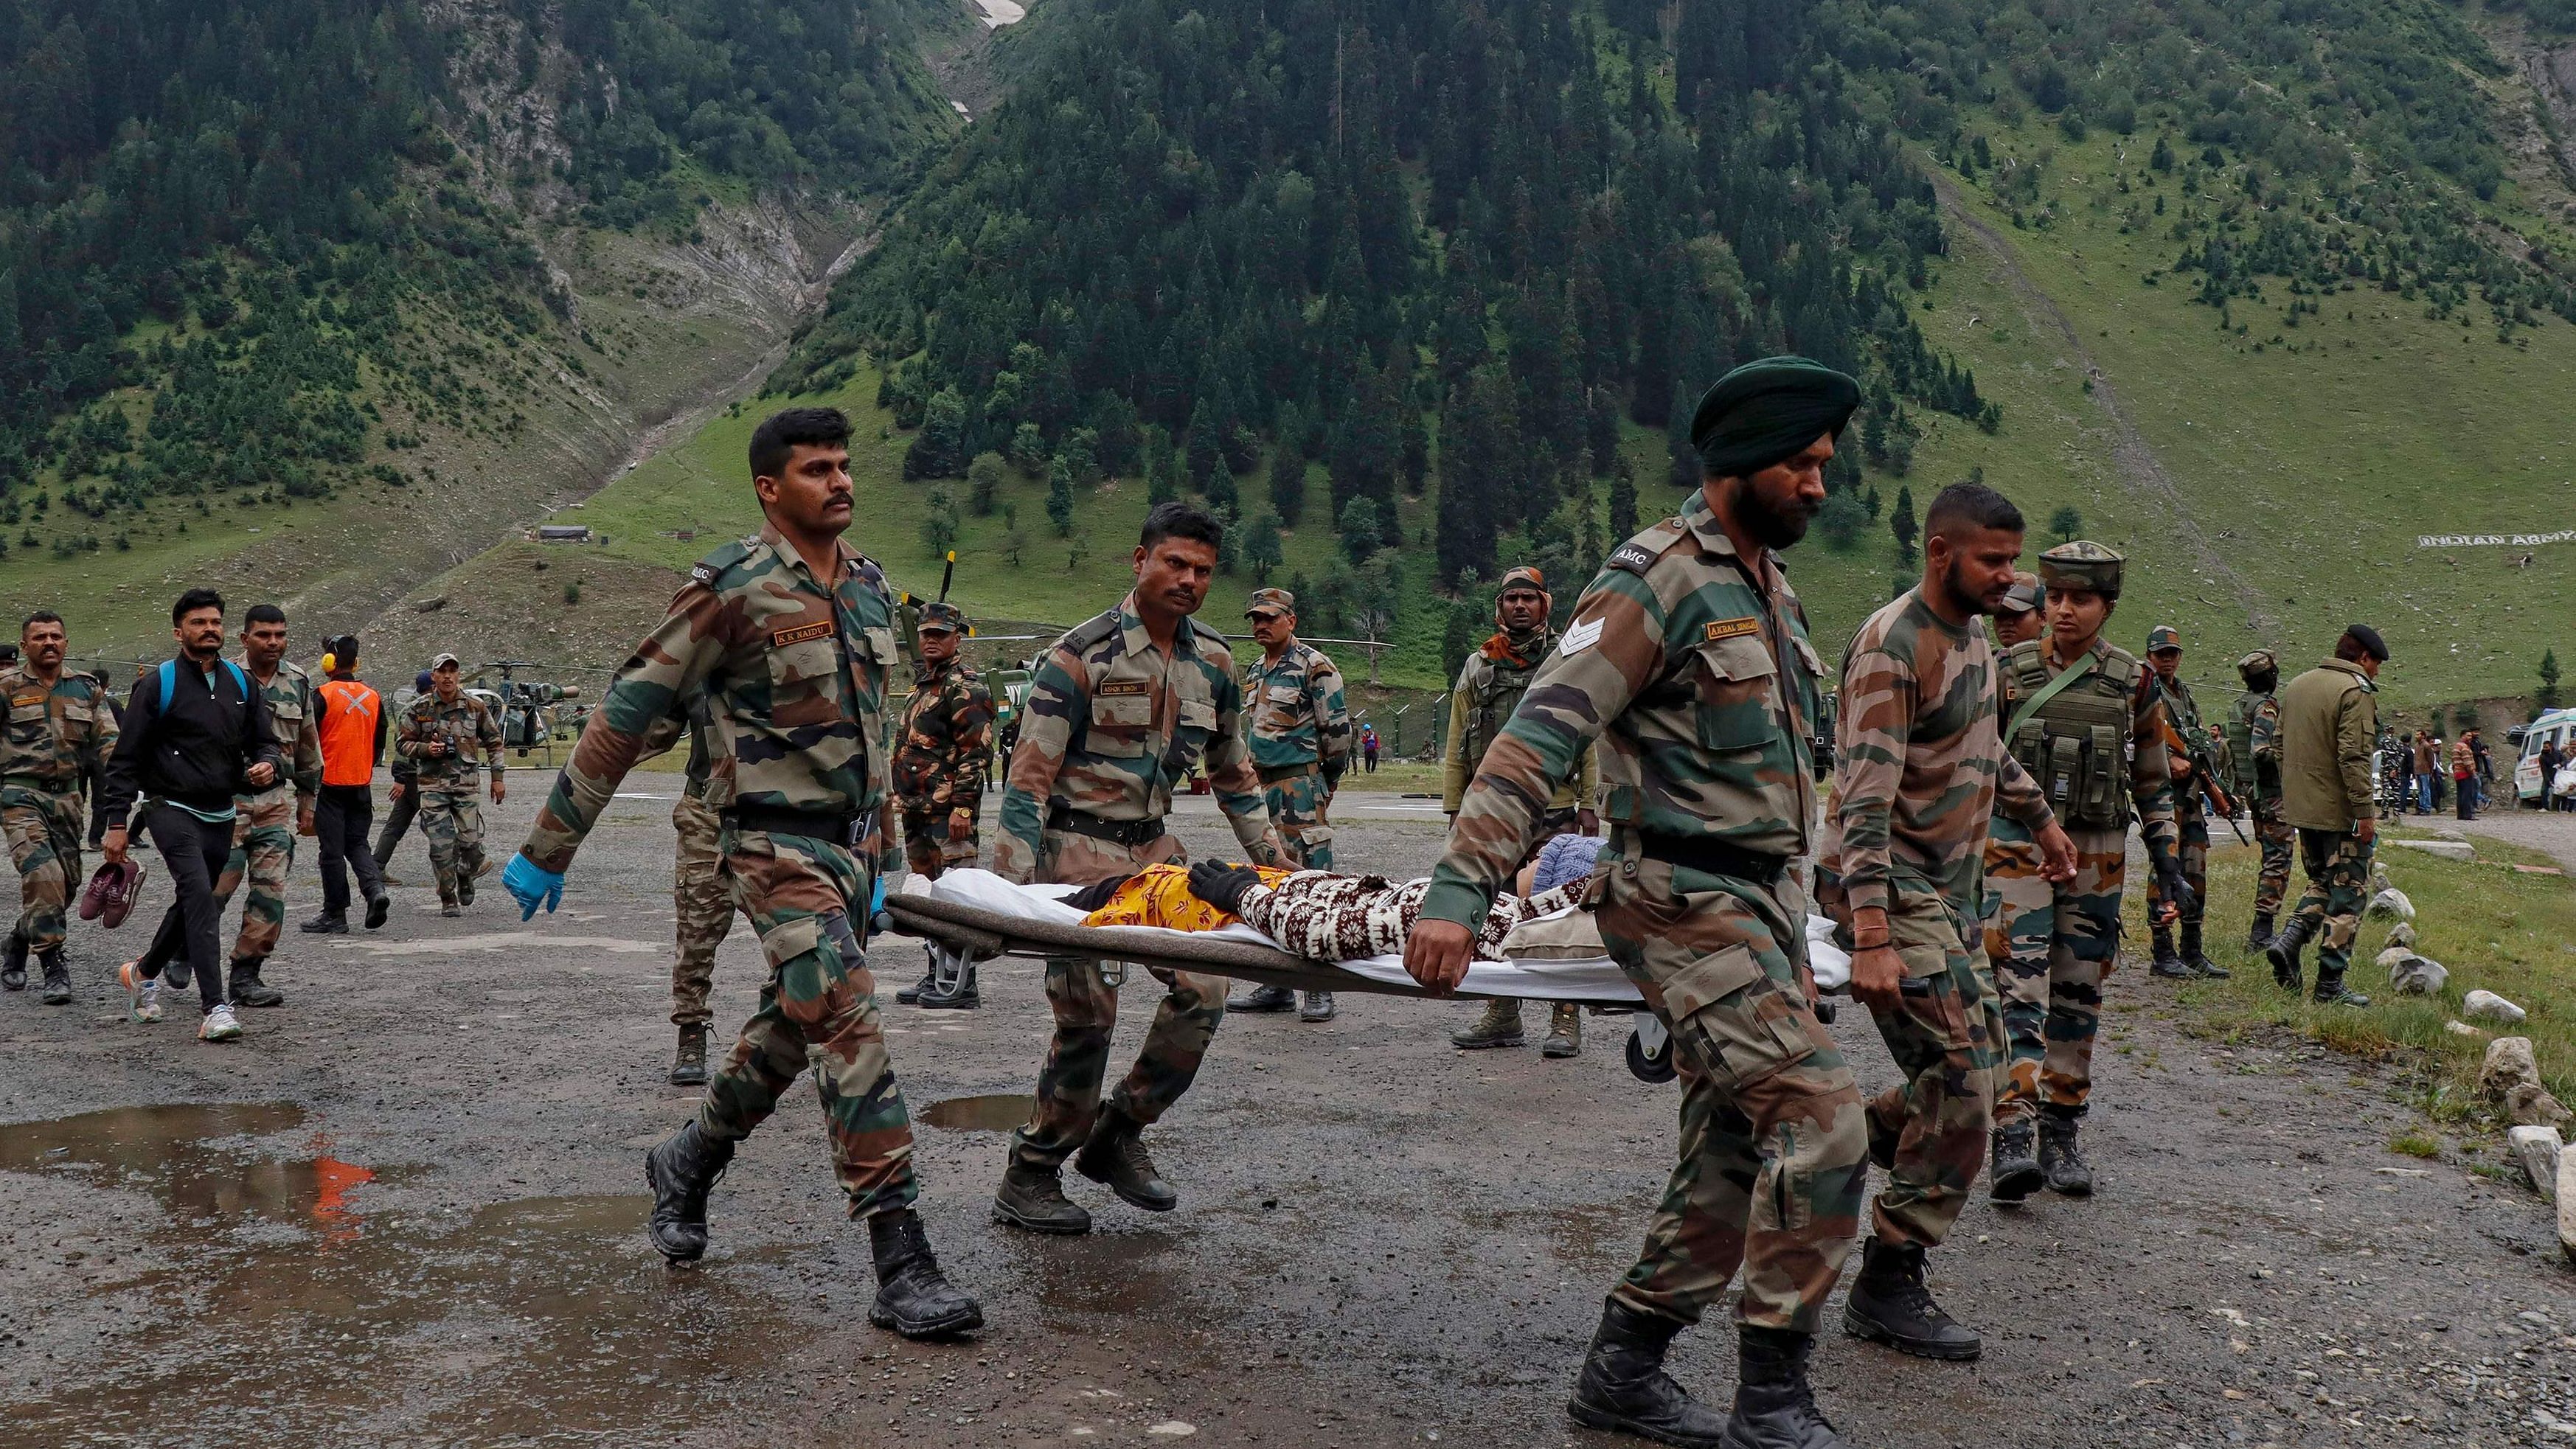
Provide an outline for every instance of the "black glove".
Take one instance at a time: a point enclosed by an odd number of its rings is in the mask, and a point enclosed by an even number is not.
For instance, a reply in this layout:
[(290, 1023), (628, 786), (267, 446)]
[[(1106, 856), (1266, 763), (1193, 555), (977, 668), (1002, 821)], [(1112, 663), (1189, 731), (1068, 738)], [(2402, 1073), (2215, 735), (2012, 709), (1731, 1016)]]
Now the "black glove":
[(1253, 867), (1203, 860), (1189, 868), (1188, 883), (1191, 893), (1201, 900), (1230, 914), (1240, 914), (1241, 904), (1246, 893), (1263, 882)]
[(2178, 861), (2169, 859), (2160, 863), (2157, 868), (2159, 887), (2165, 902), (2173, 906), (2179, 918), (2192, 915), (2197, 904), (2196, 896), (2188, 884)]

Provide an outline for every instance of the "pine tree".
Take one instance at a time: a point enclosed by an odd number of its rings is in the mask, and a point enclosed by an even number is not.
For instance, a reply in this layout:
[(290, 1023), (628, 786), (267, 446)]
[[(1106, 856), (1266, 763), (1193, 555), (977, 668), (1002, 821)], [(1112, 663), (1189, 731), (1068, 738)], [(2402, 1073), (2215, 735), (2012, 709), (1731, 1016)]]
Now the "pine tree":
[(1890, 520), (1890, 527), (1897, 541), (1900, 565), (1911, 569), (1916, 563), (1916, 545), (1920, 529), (1909, 487), (1901, 485)]
[(1639, 530), (1638, 497), (1632, 468), (1623, 455), (1619, 460), (1613, 475), (1609, 499), (1608, 532), (1610, 538), (1623, 540), (1635, 535)]
[(979, 517), (990, 516), (997, 506), (1006, 466), (1000, 454), (985, 451), (970, 463), (967, 472), (970, 491), (969, 506), (973, 514)]
[(1353, 498), (1345, 505), (1338, 521), (1341, 547), (1344, 553), (1354, 565), (1363, 562), (1381, 547), (1382, 519), (1377, 501), (1365, 496)]
[(1266, 585), (1271, 571), (1283, 561), (1284, 555), (1279, 518), (1271, 512), (1264, 512), (1254, 518), (1248, 530), (1243, 549), (1244, 560), (1254, 571), (1257, 584)]
[(1307, 466), (1297, 429), (1282, 428), (1272, 460), (1270, 479), (1271, 501), (1279, 522), (1292, 528), (1301, 520), (1305, 499)]
[(1046, 509), (1051, 524), (1060, 538), (1070, 538), (1073, 528), (1074, 482), (1072, 468), (1062, 455), (1058, 455), (1051, 465), (1049, 476), (1050, 480)]
[(2535, 704), (2540, 711), (2546, 712), (2560, 707), (2560, 667), (2554, 656), (2554, 649), (2546, 649), (2538, 667), (2540, 687), (2535, 696)]
[(2049, 523), (2050, 532), (2061, 544), (2074, 541), (2084, 530), (2084, 521), (2080, 512), (2072, 505), (2062, 505), (2052, 513)]

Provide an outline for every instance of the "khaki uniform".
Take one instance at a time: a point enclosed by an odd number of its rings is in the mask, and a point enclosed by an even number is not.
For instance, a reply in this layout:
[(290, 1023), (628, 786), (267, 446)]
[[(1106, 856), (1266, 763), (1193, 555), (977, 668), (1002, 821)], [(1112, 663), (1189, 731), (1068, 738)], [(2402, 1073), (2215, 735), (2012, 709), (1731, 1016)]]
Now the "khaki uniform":
[(2315, 929), (2318, 941), (2318, 989), (2322, 994), (2345, 974), (2358, 925), (2373, 847), (2353, 833), (2359, 822), (2377, 818), (2374, 770), (2378, 727), (2374, 683), (2358, 664), (2331, 658), (2284, 686), (2280, 699), (2281, 729), (2282, 819), (2297, 830), (2302, 867), (2308, 882), (2293, 913)]

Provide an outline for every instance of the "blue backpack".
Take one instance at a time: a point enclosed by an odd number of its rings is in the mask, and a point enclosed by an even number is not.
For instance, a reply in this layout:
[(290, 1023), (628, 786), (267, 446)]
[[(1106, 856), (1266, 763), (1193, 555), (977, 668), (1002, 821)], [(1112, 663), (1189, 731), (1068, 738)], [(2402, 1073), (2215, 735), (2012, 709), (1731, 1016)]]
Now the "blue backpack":
[[(176, 676), (176, 660), (164, 660), (157, 671), (158, 696), (155, 705), (155, 715), (166, 712), (173, 696)], [(221, 663), (237, 685), (246, 705), (256, 702), (257, 696), (245, 671), (228, 659), (222, 659)]]

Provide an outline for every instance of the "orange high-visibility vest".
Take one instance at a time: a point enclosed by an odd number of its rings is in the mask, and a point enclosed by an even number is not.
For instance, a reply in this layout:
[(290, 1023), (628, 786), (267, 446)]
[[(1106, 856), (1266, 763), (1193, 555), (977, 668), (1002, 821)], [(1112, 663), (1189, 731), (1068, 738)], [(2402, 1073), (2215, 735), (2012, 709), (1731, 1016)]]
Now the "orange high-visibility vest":
[(374, 774), (376, 738), (382, 700), (375, 690), (357, 681), (332, 679), (322, 684), (319, 690), (322, 708), (319, 732), (323, 764), (323, 783), (336, 786), (364, 786), (370, 784)]

